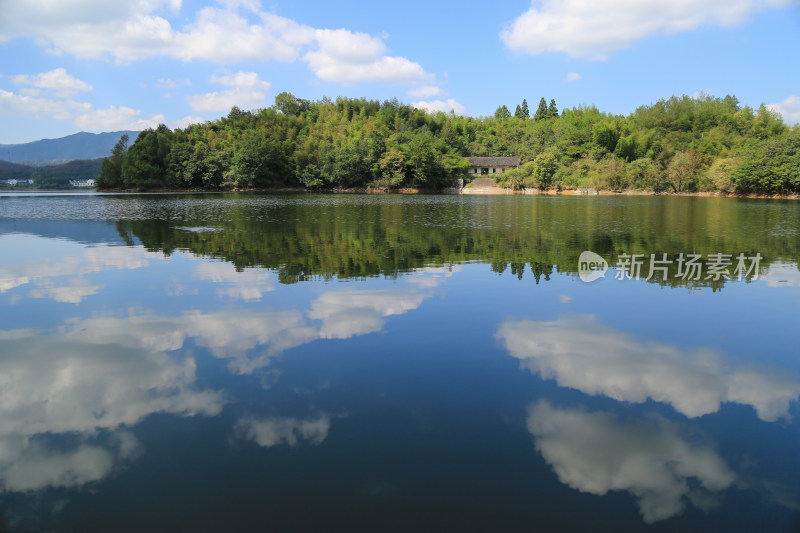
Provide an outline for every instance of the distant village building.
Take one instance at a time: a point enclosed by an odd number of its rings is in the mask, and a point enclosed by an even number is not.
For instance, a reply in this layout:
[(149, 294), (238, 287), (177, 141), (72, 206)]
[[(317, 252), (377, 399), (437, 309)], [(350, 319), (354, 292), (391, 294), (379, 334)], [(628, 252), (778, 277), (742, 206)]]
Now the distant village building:
[(85, 180), (70, 180), (69, 183), (74, 187), (96, 187), (96, 179), (87, 179)]
[(33, 179), (8, 179), (1, 181), (4, 183), (10, 186), (15, 186), (19, 184), (21, 185), (24, 184), (33, 185), (34, 181)]
[(515, 169), (519, 167), (520, 160), (520, 156), (511, 156), (509, 157), (469, 157), (468, 159), (470, 166), (468, 173), (471, 177), (484, 176), (489, 176), (493, 174), (499, 174), (511, 169)]

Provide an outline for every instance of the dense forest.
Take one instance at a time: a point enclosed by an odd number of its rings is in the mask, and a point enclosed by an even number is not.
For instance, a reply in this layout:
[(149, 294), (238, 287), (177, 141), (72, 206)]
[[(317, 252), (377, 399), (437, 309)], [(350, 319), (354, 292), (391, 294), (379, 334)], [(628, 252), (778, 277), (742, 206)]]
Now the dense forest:
[[(25, 188), (46, 189), (71, 189), (70, 180), (77, 180), (96, 179), (100, 175), (103, 158), (84, 160), (73, 160), (58, 165), (40, 166), (24, 165), (0, 161), (0, 188), (14, 190)], [(34, 179), (34, 185), (20, 184), (10, 186), (4, 181), (9, 179), (23, 180)]]
[(383, 101), (341, 98), (309, 101), (281, 92), (271, 108), (246, 112), (234, 107), (225, 118), (172, 131), (164, 125), (141, 132), (129, 148), (127, 135), (122, 137), (103, 164), (99, 186), (106, 189), (146, 190), (151, 189), (264, 189), (286, 187), (325, 189), (370, 187), (435, 189), (449, 186), (458, 178), (467, 178), (467, 156), (521, 156), (521, 168), (496, 176), (501, 185), (513, 188), (559, 188), (593, 187), (608, 190), (638, 189), (675, 192), (716, 191), (735, 193), (791, 194), (800, 192), (800, 126), (789, 127), (763, 104), (757, 110), (741, 105), (735, 97), (674, 97), (643, 106), (627, 116), (606, 114), (591, 106), (559, 111), (555, 100), (542, 98), (532, 116), (525, 99), (512, 112), (502, 104), (492, 117), (476, 118), (443, 113), (431, 114), (393, 100)]

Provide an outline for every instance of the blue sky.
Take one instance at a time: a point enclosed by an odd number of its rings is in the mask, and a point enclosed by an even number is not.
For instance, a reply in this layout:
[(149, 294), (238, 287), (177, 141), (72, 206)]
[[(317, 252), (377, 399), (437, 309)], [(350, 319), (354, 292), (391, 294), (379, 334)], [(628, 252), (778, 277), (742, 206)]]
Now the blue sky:
[(474, 116), (491, 115), (500, 103), (512, 109), (525, 98), (534, 110), (540, 98), (555, 99), (559, 108), (590, 104), (611, 113), (626, 114), (638, 107), (672, 95), (733, 94), (753, 108), (765, 102), (792, 124), (800, 121), (800, 0), (498, 0), (481, 4), (408, 0), (401, 4), (360, 1), (158, 0), (0, 0), (0, 143), (18, 143), (88, 131), (96, 132), (146, 128), (162, 122), (173, 128), (226, 115), (233, 104), (245, 109), (269, 107), (282, 90), (309, 99), (340, 95), (384, 100), (395, 96), (422, 109), (450, 111)]

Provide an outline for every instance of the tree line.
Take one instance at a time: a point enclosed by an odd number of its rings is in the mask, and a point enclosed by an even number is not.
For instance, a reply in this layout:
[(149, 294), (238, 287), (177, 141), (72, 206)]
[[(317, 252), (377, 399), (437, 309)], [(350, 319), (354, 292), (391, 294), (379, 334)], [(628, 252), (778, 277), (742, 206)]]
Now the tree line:
[(456, 178), (469, 178), (467, 156), (521, 156), (521, 167), (496, 178), (503, 186), (551, 188), (593, 187), (606, 190), (641, 189), (660, 191), (721, 191), (733, 193), (787, 194), (800, 192), (800, 126), (788, 127), (779, 116), (762, 104), (756, 109), (741, 105), (734, 96), (673, 97), (640, 107), (625, 117), (602, 112), (592, 105), (558, 111), (555, 100), (542, 97), (532, 118), (525, 98), (512, 113), (502, 104), (492, 117), (471, 117), (440, 113), (430, 114), (393, 99), (384, 101), (344, 98), (310, 101), (281, 92), (271, 108), (247, 111), (234, 107), (226, 117), (172, 131), (164, 125), (141, 132), (130, 146), (125, 135), (103, 163), (98, 186), (105, 189), (265, 189), (283, 187), (323, 189), (366, 187), (435, 189), (450, 186)]

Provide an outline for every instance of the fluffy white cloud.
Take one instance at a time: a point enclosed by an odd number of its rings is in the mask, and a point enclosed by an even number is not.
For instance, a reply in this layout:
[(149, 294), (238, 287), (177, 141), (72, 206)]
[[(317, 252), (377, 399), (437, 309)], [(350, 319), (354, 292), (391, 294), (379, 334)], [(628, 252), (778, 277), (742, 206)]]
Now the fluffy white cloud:
[(527, 427), (535, 439), (536, 448), (553, 468), (560, 481), (574, 489), (597, 495), (603, 495), (612, 490), (628, 491), (636, 497), (640, 512), (645, 522), (651, 523), (680, 514), (686, 506), (686, 498), (700, 508), (706, 507), (709, 501), (708, 494), (729, 488), (737, 478), (726, 464), (711, 448), (684, 440), (674, 427), (663, 421), (649, 421), (641, 425), (621, 423), (608, 413), (556, 408), (544, 400), (530, 406)]
[(314, 419), (304, 420), (293, 418), (266, 418), (244, 417), (238, 421), (235, 428), (236, 432), (244, 438), (253, 441), (262, 447), (269, 447), (284, 443), (292, 447), (302, 440), (314, 445), (319, 445), (324, 441), (328, 434), (330, 426), (330, 418), (324, 415)]
[(186, 97), (187, 101), (194, 110), (200, 112), (215, 112), (228, 111), (234, 106), (246, 109), (267, 106), (267, 96), (271, 84), (259, 79), (257, 73), (240, 71), (233, 75), (223, 76), (212, 76), (211, 82), (217, 84), (228, 86), (233, 88), (223, 91), (218, 91)]
[(128, 107), (122, 106), (117, 107), (112, 105), (105, 109), (94, 109), (88, 112), (80, 114), (75, 118), (74, 123), (83, 130), (93, 132), (124, 130), (135, 130), (137, 131), (149, 128), (155, 128), (166, 120), (163, 114), (152, 115), (148, 118), (139, 118), (142, 114), (141, 110), (136, 110)]
[(425, 99), (432, 98), (438, 96), (445, 96), (446, 92), (437, 86), (431, 85), (427, 85), (408, 90), (407, 93), (410, 97), (414, 98)]
[(791, 124), (795, 124), (800, 123), (800, 96), (795, 95), (791, 95), (779, 103), (774, 103), (767, 106), (770, 109), (780, 114), (785, 122)]
[(579, 81), (582, 77), (579, 73), (573, 72), (571, 72), (567, 74), (567, 76), (566, 81), (570, 82)]
[(731, 402), (752, 406), (762, 420), (772, 421), (787, 415), (790, 404), (800, 397), (800, 381), (784, 373), (771, 373), (741, 366), (728, 365), (719, 354), (704, 348), (688, 353), (674, 346), (639, 339), (631, 335), (599, 324), (593, 316), (578, 316), (551, 322), (520, 321), (503, 324), (496, 335), (512, 355), (520, 360), (522, 366), (546, 379), (554, 379), (561, 386), (574, 388), (591, 395), (601, 394), (620, 401), (640, 403), (650, 399), (668, 404), (685, 416), (696, 417), (718, 411), (722, 402)]
[(348, 84), (364, 81), (380, 81), (398, 83), (421, 83), (433, 81), (433, 76), (426, 73), (420, 65), (405, 58), (383, 55), (386, 48), (382, 39), (362, 33), (358, 33), (343, 29), (336, 30), (316, 30), (315, 35), (317, 49), (308, 52), (303, 58), (317, 77), (324, 80)]
[(439, 113), (437, 112), (450, 113), (451, 110), (457, 115), (463, 115), (466, 110), (464, 106), (452, 98), (445, 101), (440, 100), (426, 101), (419, 101), (412, 103), (412, 106), (416, 108), (421, 109), (429, 113)]
[[(230, 4), (223, 9), (207, 7), (200, 10), (195, 21), (170, 37), (164, 48), (168, 54), (182, 60), (204, 59), (220, 63), (228, 63), (249, 60), (269, 60), (292, 61), (297, 58), (303, 46), (310, 44), (314, 38), (314, 29), (283, 17), (258, 11), (255, 5), (246, 6)], [(244, 7), (258, 16), (261, 24), (253, 24), (239, 12), (239, 7)]]
[(71, 100), (59, 100), (48, 98), (42, 98), (30, 95), (18, 94), (0, 89), (0, 113), (19, 114), (23, 114), (37, 116), (48, 116), (55, 119), (63, 120), (73, 118), (76, 112), (87, 112), (91, 110), (91, 105), (86, 103), (75, 102)]
[(94, 89), (90, 85), (68, 74), (65, 68), (59, 68), (50, 71), (33, 75), (19, 75), (11, 76), (11, 80), (18, 85), (24, 85), (44, 89), (52, 90), (58, 95), (64, 97), (68, 97), (80, 92), (92, 91)]
[(59, 120), (72, 120), (75, 125), (85, 131), (96, 132), (119, 130), (140, 130), (155, 126), (165, 121), (165, 117), (160, 114), (145, 118), (140, 118), (142, 111), (123, 106), (111, 106), (106, 109), (94, 109), (90, 103), (77, 102), (70, 99), (60, 99), (46, 98), (30, 95), (18, 94), (0, 89), (0, 113), (19, 114), (31, 115), (35, 117), (47, 116)]
[(690, 0), (675, 0), (668, 2), (657, 0), (545, 0), (531, 2), (531, 8), (515, 20), (501, 32), (501, 38), (511, 50), (523, 53), (536, 54), (548, 51), (563, 52), (576, 57), (599, 60), (606, 59), (610, 53), (627, 47), (636, 41), (655, 36), (690, 31), (703, 26), (715, 25), (730, 26), (740, 24), (748, 20), (753, 13), (766, 9), (784, 7), (792, 4), (794, 0), (708, 0), (701, 2)]
[(16, 2), (4, 9), (4, 18), (0, 20), (0, 42), (23, 36), (32, 37), (51, 45), (56, 53), (66, 52), (77, 57), (97, 59), (108, 55), (119, 61), (134, 61), (156, 56), (164, 56), (187, 61), (200, 59), (225, 64), (246, 61), (294, 61), (301, 56), (320, 79), (347, 84), (365, 81), (377, 81), (399, 83), (429, 83), (434, 79), (417, 63), (403, 57), (386, 55), (386, 47), (382, 38), (343, 29), (316, 29), (262, 10), (258, 1), (222, 1), (219, 6), (201, 8), (189, 23), (178, 29), (157, 12), (165, 7), (177, 10), (182, 2), (178, 0), (141, 0), (116, 4), (94, 0), (77, 0), (58, 2), (50, 0), (34, 0), (30, 2)]

